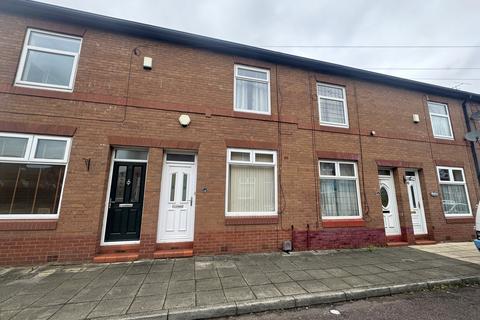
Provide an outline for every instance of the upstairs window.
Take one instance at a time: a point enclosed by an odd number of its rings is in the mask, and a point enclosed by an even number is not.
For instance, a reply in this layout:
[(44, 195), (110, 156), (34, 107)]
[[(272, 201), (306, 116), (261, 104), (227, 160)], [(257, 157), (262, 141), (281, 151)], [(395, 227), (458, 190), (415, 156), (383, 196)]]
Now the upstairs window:
[(451, 217), (460, 216), (471, 215), (467, 186), (466, 187), (464, 172), (462, 168), (442, 167), (437, 167), (438, 176), (442, 200), (443, 209), (446, 216), (453, 216)]
[(433, 134), (435, 138), (446, 139), (454, 139), (450, 120), (449, 115), (448, 106), (445, 104), (432, 102), (428, 102), (428, 105), (431, 122)]
[(342, 127), (349, 128), (348, 113), (345, 90), (344, 87), (327, 84), (319, 83), (317, 85), (318, 104), (319, 110), (320, 124), (325, 126)]
[(226, 216), (252, 216), (275, 215), (277, 211), (276, 199), (277, 195), (276, 176), (276, 151), (239, 149), (228, 149), (227, 153), (228, 157), (227, 162), (227, 183)]
[(249, 67), (236, 65), (235, 70), (234, 109), (236, 111), (264, 114), (271, 114), (270, 105), (270, 74), (268, 70)]
[(62, 90), (72, 90), (76, 72), (81, 45), (81, 38), (32, 29), (28, 29), (21, 57), (17, 74), (16, 83), (18, 85), (38, 87)]
[(331, 161), (319, 161), (321, 209), (322, 218), (361, 218), (359, 187), (358, 182), (357, 165), (353, 162)]
[(70, 138), (6, 133), (0, 133), (0, 219), (45, 218), (49, 219), (58, 217), (60, 202), (71, 142)]

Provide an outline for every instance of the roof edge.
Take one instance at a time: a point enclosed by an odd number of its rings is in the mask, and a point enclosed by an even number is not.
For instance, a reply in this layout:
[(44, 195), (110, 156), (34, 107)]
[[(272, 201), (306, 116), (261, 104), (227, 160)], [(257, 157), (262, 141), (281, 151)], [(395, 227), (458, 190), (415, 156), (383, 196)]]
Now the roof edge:
[(480, 94), (454, 89), (432, 84), (398, 77), (346, 66), (313, 59), (228, 41), (151, 25), (87, 12), (55, 5), (28, 0), (3, 0), (0, 4), (0, 10), (5, 10), (17, 14), (51, 19), (62, 22), (91, 26), (119, 33), (168, 42), (230, 54), (261, 60), (273, 63), (287, 65), (312, 71), (354, 78), (427, 93), (459, 99), (480, 102)]

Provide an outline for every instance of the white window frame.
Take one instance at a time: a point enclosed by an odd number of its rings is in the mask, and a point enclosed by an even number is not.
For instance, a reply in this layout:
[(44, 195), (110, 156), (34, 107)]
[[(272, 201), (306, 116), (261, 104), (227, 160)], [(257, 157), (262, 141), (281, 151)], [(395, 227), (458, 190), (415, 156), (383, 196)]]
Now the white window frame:
[[(49, 220), (58, 220), (61, 210), (63, 194), (68, 169), (70, 153), (72, 139), (68, 137), (23, 134), (0, 132), (0, 136), (24, 138), (28, 138), (29, 139), (24, 157), (23, 158), (7, 157), (0, 157), (0, 162), (3, 163), (37, 164), (54, 165), (59, 165), (63, 164), (65, 166), (62, 186), (60, 192), (58, 209), (56, 214), (0, 214), (0, 220), (20, 220), (31, 219), (40, 220), (44, 219)], [(39, 159), (34, 158), (38, 139), (44, 139), (62, 141), (66, 141), (65, 154), (63, 160), (55, 159)]]
[[(430, 101), (427, 101), (427, 106), (429, 113), (431, 124), (432, 132), (434, 137), (440, 139), (454, 140), (454, 135), (449, 114), (449, 111), (448, 104)], [(451, 135), (449, 136), (440, 135), (435, 133), (432, 117), (432, 116), (446, 118), (448, 121), (450, 131)], [(447, 115), (443, 114), (434, 113), (430, 111), (430, 104), (435, 105), (439, 105), (444, 106)]]
[[(448, 214), (444, 212), (445, 217), (472, 217), (472, 213), (467, 185), (463, 168), (457, 167), (437, 166), (436, 168), (439, 185), (463, 185), (465, 190), (467, 202), (469, 213), (467, 214)], [(449, 174), (449, 181), (442, 181), (440, 178), (440, 169), (448, 170)], [(453, 170), (460, 170), (462, 174), (463, 181), (454, 181)], [(439, 190), (440, 192), (442, 204), (442, 211), (443, 209), (443, 201), (444, 201), (441, 190)]]
[[(277, 172), (277, 152), (270, 150), (251, 149), (233, 148), (228, 148), (227, 151), (226, 176), (225, 209), (225, 216), (228, 217), (249, 216), (247, 217), (264, 216), (277, 216), (278, 212), (278, 185)], [(274, 211), (264, 212), (229, 212), (228, 209), (229, 182), (230, 166), (231, 164), (240, 165), (251, 166), (270, 167), (274, 167)], [(231, 152), (236, 152), (249, 153), (250, 157), (249, 161), (231, 160)], [(269, 154), (273, 155), (273, 162), (255, 162), (255, 154), (261, 154)]]
[[(318, 161), (318, 169), (320, 180), (324, 179), (337, 180), (355, 180), (356, 182), (357, 199), (358, 203), (359, 215), (353, 216), (324, 216), (322, 212), (321, 213), (323, 220), (329, 220), (362, 219), (363, 215), (361, 201), (360, 193), (358, 172), (357, 163), (352, 161), (343, 161), (323, 159)], [(335, 176), (323, 175), (321, 173), (321, 163), (335, 163)], [(340, 164), (353, 164), (354, 170), (354, 176), (340, 176)], [(321, 186), (319, 182), (318, 188), (320, 188), (320, 192), (319, 196), (321, 197)]]
[[(38, 88), (50, 90), (73, 92), (74, 84), (78, 67), (78, 62), (82, 45), (82, 38), (74, 36), (46, 31), (32, 28), (28, 28), (27, 31), (24, 43), (16, 76), (15, 85), (18, 86), (33, 88)], [(22, 76), (24, 71), (28, 50), (34, 50), (36, 51), (64, 55), (74, 57), (74, 61), (70, 78), (69, 85), (67, 86), (48, 84), (26, 81), (22, 80)], [(32, 32), (36, 32), (53, 36), (74, 39), (80, 41), (78, 53), (34, 46), (28, 44)]]
[[(335, 85), (319, 82), (317, 82), (317, 97), (319, 120), (320, 125), (327, 126), (343, 128), (349, 128), (349, 124), (348, 109), (347, 103), (346, 90), (344, 86)], [(345, 121), (344, 125), (336, 122), (322, 121), (321, 112), (321, 98), (331, 100), (343, 102)], [(329, 87), (337, 89), (341, 89), (343, 93), (343, 99), (333, 97), (325, 96), (319, 94), (319, 87), (321, 86)]]
[[(270, 95), (271, 97), (270, 73), (270, 70), (266, 69), (257, 68), (243, 65), (239, 65), (235, 64), (234, 67), (234, 98), (233, 96), (234, 111), (267, 115), (271, 115), (271, 100)], [(268, 87), (267, 101), (268, 107), (268, 111), (264, 112), (265, 111), (246, 110), (238, 108), (236, 104), (237, 98), (236, 100), (237, 92), (236, 83), (237, 78), (239, 79), (257, 82), (263, 83), (267, 83)], [(243, 69), (266, 73), (267, 77), (267, 80), (263, 80), (261, 79), (243, 76), (238, 75), (238, 69)]]

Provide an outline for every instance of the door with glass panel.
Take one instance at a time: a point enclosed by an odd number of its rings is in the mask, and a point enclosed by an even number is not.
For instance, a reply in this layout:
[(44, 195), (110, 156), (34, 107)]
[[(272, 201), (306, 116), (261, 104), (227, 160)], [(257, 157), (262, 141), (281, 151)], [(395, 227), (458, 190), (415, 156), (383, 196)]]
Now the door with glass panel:
[(426, 225), (425, 214), (423, 206), (423, 202), (419, 177), (417, 170), (409, 170), (405, 172), (406, 179), (406, 183), (412, 222), (413, 230), (415, 235), (427, 234), (427, 229)]
[(162, 178), (162, 183), (160, 201), (160, 207), (157, 238), (157, 242), (188, 242), (193, 241), (195, 214), (195, 197), (196, 177), (195, 154), (182, 154), (168, 153), (166, 156)]
[(134, 241), (139, 240), (143, 205), (144, 187), (146, 163), (118, 162), (114, 162), (111, 187), (105, 236), (105, 241)]
[(388, 236), (397, 235), (401, 234), (398, 211), (395, 188), (392, 171), (388, 169), (379, 169), (379, 192), (381, 201), (383, 217), (384, 221), (385, 233)]

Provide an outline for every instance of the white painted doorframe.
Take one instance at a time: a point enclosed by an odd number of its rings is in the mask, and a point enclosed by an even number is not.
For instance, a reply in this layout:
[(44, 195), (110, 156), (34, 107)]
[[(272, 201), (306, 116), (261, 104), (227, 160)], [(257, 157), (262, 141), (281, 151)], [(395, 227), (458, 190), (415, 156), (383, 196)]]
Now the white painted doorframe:
[(415, 179), (406, 182), (408, 196), (412, 222), (413, 230), (415, 235), (423, 235), (428, 233), (427, 228), (424, 207), (420, 181), (419, 177), (418, 170), (414, 169), (410, 169), (405, 172), (414, 172), (414, 176), (409, 176)]
[[(396, 194), (394, 179), (393, 178), (393, 171), (389, 169), (390, 175), (379, 175), (379, 189), (381, 200), (382, 210), (384, 221), (385, 233), (387, 236), (400, 235), (401, 233), (400, 222)], [(382, 194), (386, 192), (385, 196)]]
[[(195, 162), (173, 161), (167, 161), (167, 153), (165, 153), (161, 187), (160, 201), (157, 234), (157, 243), (186, 242), (193, 241), (195, 220), (195, 207), (196, 201), (195, 197), (196, 183), (197, 159), (195, 154)], [(185, 187), (184, 175), (187, 175), (187, 182)], [(186, 189), (185, 195), (183, 194), (184, 186)], [(175, 173), (175, 178), (172, 177)], [(173, 178), (176, 181), (172, 182)]]

